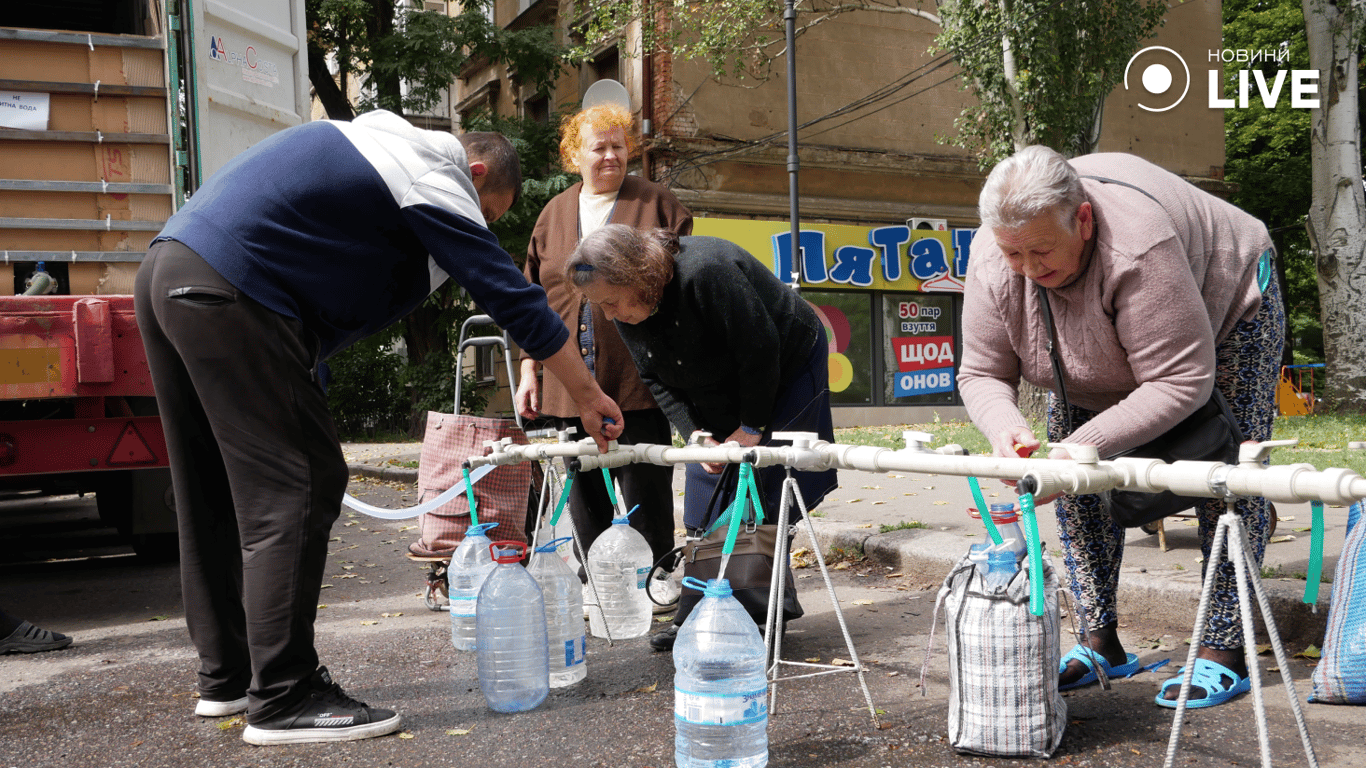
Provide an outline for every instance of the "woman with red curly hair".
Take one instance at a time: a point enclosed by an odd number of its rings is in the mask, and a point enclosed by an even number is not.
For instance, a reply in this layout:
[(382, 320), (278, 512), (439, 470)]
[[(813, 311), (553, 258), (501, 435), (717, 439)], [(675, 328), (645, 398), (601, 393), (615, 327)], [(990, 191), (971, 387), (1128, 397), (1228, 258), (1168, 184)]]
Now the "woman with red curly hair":
[[(617, 441), (624, 445), (638, 443), (671, 444), (671, 425), (642, 381), (613, 323), (563, 280), (563, 266), (582, 238), (609, 222), (645, 229), (666, 228), (681, 236), (692, 233), (692, 215), (667, 188), (627, 173), (628, 160), (637, 148), (633, 117), (626, 107), (616, 104), (602, 104), (581, 110), (565, 120), (561, 127), (560, 156), (564, 170), (581, 174), (583, 179), (552, 199), (539, 216), (528, 250), (524, 271), (529, 280), (545, 288), (551, 308), (558, 312), (579, 344), (580, 355), (604, 391), (620, 405), (625, 419), (625, 431)], [(631, 524), (646, 538), (656, 561), (674, 549), (672, 467), (634, 464), (611, 470), (628, 510), (639, 503), (641, 509), (631, 516)], [(524, 355), (514, 405), (525, 419), (549, 414), (560, 429), (574, 427), (579, 435), (587, 434), (564, 387), (552, 374), (538, 380), (539, 362)], [(583, 473), (573, 484), (568, 509), (586, 549), (610, 524), (614, 509), (600, 473)]]

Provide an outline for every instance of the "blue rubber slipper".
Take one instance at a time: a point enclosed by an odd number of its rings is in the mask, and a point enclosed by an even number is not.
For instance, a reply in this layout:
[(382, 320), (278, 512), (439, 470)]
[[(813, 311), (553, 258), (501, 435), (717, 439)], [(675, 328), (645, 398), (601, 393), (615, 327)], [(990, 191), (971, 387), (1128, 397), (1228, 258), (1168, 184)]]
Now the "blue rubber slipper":
[(1076, 660), (1084, 664), (1088, 670), (1081, 678), (1069, 684), (1059, 686), (1059, 691), (1067, 691), (1097, 682), (1098, 676), (1095, 670), (1095, 663), (1099, 662), (1108, 678), (1124, 677), (1137, 671), (1141, 666), (1136, 655), (1131, 653), (1126, 654), (1126, 664), (1112, 666), (1098, 653), (1080, 644), (1078, 644), (1062, 658), (1059, 669), (1059, 676), (1065, 671), (1069, 661)]
[[(1198, 687), (1206, 691), (1207, 695), (1200, 699), (1190, 698), (1186, 704), (1187, 708), (1202, 708), (1221, 705), (1238, 696), (1250, 691), (1251, 682), (1249, 677), (1239, 677), (1234, 671), (1212, 660), (1196, 658), (1192, 682), (1192, 687)], [(1184, 667), (1178, 671), (1176, 676), (1164, 682), (1155, 700), (1158, 705), (1167, 708), (1176, 708), (1178, 701), (1165, 699), (1165, 695), (1174, 685), (1179, 692), (1184, 674)]]

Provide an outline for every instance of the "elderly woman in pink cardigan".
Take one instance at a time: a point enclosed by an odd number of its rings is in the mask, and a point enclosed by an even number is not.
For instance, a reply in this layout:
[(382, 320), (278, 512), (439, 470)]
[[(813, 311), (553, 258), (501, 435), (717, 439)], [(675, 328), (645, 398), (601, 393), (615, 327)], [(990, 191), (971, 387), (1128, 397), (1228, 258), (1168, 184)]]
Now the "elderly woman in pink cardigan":
[[(1020, 378), (1050, 390), (1048, 440), (1096, 446), (1102, 458), (1140, 445), (1165, 433), (1209, 399), (1215, 386), (1226, 396), (1246, 440), (1269, 440), (1275, 411), (1274, 394), (1284, 337), (1284, 310), (1271, 266), (1272, 246), (1266, 227), (1250, 215), (1153, 164), (1128, 154), (1096, 154), (1068, 160), (1046, 147), (1026, 148), (993, 168), (979, 197), (980, 233), (973, 243), (965, 297), (960, 385), (969, 414), (1000, 456), (1015, 456), (1017, 447), (1033, 452), (1041, 446), (1017, 406), (1016, 389)], [(1095, 682), (1097, 664), (1114, 676), (1137, 670), (1137, 656), (1126, 652), (1118, 635), (1116, 600), (1125, 530), (1113, 523), (1097, 495), (1062, 496), (1057, 501), (1058, 530), (1072, 590), (1089, 633), (1063, 660), (1059, 681), (1063, 690)], [(1219, 705), (1249, 689), (1233, 567), (1220, 562), (1202, 647), (1198, 649), (1190, 707)], [(1236, 502), (1259, 565), (1269, 533), (1269, 506), (1264, 498)], [(1057, 394), (1037, 285), (1044, 287), (1055, 323), (1072, 430)], [(1223, 502), (1212, 500), (1198, 506), (1199, 530), (1206, 559)], [(1164, 683), (1156, 703), (1175, 707), (1180, 676)], [(1064, 449), (1053, 449), (1052, 458), (1067, 458)]]

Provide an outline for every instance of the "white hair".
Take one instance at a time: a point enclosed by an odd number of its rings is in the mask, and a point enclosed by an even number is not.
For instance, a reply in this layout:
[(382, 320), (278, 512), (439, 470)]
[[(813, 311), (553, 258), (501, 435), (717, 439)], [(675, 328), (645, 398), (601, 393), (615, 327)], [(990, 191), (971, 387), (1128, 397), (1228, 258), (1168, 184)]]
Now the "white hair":
[(979, 216), (982, 227), (989, 230), (1020, 228), (1048, 213), (1057, 216), (1060, 224), (1074, 232), (1076, 211), (1087, 199), (1077, 173), (1062, 155), (1047, 147), (1036, 145), (1027, 147), (996, 165), (988, 176), (979, 197)]

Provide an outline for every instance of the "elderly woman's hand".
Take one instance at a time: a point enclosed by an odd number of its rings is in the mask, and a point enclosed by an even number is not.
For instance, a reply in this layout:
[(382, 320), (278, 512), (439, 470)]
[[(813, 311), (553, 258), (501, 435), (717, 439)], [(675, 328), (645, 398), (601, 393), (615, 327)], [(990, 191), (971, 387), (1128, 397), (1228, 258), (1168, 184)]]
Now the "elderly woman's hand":
[(993, 449), (993, 455), (1001, 457), (1030, 457), (1042, 444), (1028, 427), (1018, 426), (1003, 430), (990, 438)]

